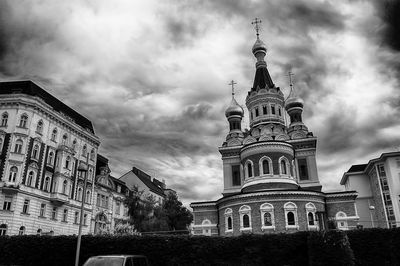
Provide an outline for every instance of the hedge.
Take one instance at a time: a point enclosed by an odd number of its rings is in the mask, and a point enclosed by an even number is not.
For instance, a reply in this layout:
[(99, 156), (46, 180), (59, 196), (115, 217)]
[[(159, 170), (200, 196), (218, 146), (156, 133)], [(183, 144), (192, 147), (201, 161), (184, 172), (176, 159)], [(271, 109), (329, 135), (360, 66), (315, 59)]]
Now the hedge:
[(347, 232), (351, 247), (354, 253), (356, 265), (400, 265), (400, 229), (385, 229), (376, 228), (372, 229), (355, 230)]
[[(381, 231), (390, 234), (391, 243), (381, 249), (389, 246), (391, 251), (389, 255), (379, 251), (380, 241), (385, 240), (378, 236), (380, 231), (359, 230), (347, 233), (350, 241), (350, 246), (345, 232), (339, 231), (317, 232), (300, 232), (292, 234), (247, 235), (236, 237), (167, 236), (83, 236), (80, 260), (81, 264), (91, 256), (104, 254), (141, 254), (146, 255), (152, 265), (300, 265), (354, 265), (354, 261), (358, 265), (386, 265), (381, 263), (381, 258), (387, 258), (389, 265), (395, 265), (390, 263), (399, 260), (393, 245), (399, 246), (400, 238), (400, 232), (391, 230)], [(76, 236), (11, 236), (0, 237), (0, 265), (74, 265), (76, 242)], [(357, 242), (362, 241), (367, 242), (373, 236), (375, 245), (379, 250), (374, 251), (374, 255), (369, 254), (370, 250), (364, 250), (367, 246)]]

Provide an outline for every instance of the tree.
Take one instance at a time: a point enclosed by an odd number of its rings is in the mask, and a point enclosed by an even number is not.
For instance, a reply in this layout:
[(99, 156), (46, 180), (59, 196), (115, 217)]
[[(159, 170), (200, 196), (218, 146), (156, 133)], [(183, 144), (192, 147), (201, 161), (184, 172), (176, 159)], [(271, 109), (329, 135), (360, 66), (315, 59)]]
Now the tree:
[(192, 213), (185, 207), (183, 205), (178, 199), (177, 195), (174, 193), (169, 193), (166, 197), (165, 201), (164, 201), (160, 210), (160, 214), (156, 214), (160, 217), (164, 217), (164, 218), (169, 230), (185, 230), (192, 221), (193, 217)]
[(150, 229), (149, 226), (154, 218), (154, 212), (156, 201), (152, 195), (144, 195), (144, 190), (139, 190), (137, 186), (132, 187), (132, 193), (127, 197), (124, 202), (128, 209), (128, 213), (130, 217), (130, 223), (134, 225), (135, 229), (140, 232), (146, 231)]

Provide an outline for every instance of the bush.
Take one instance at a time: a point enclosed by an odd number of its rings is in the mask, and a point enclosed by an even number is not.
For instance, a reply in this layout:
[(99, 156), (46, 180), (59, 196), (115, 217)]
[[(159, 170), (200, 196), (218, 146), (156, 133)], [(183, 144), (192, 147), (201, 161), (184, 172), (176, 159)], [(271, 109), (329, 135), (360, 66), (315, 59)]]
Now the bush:
[(341, 265), (346, 266), (355, 265), (354, 260), (354, 255), (347, 237), (343, 231), (335, 230), (330, 231), (320, 232), (311, 232), (308, 238), (309, 260), (309, 265), (322, 265)]
[(399, 265), (400, 260), (398, 251), (400, 247), (400, 229), (393, 229), (371, 228), (373, 229), (368, 229), (349, 231), (347, 234), (352, 248), (356, 258), (356, 265)]

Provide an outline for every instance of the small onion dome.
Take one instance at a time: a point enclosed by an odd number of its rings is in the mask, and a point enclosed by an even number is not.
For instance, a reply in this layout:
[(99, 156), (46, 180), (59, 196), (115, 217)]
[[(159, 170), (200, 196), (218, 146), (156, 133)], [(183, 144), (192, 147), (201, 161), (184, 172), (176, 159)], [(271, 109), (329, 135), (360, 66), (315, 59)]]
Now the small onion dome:
[(244, 115), (244, 111), (242, 107), (238, 104), (234, 97), (232, 97), (232, 100), (229, 107), (226, 109), (225, 113), (226, 117), (231, 117), (229, 116), (237, 115), (243, 117)]
[(267, 49), (267, 48), (263, 41), (261, 41), (258, 37), (252, 48), (252, 52), (254, 55), (258, 52), (261, 51), (265, 53), (266, 53)]
[(298, 107), (303, 108), (304, 104), (304, 102), (300, 97), (296, 96), (292, 97), (290, 97), (286, 100), (285, 105), (285, 109), (287, 110), (294, 107)]

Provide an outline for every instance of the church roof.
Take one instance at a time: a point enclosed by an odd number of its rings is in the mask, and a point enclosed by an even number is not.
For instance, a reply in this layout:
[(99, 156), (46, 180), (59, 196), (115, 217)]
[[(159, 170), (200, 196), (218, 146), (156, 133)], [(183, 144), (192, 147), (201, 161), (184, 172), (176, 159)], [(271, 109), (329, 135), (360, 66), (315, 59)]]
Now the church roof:
[(47, 92), (36, 84), (30, 80), (23, 80), (25, 81), (20, 81), (0, 82), (0, 95), (21, 93), (27, 95), (40, 97), (43, 101), (49, 105), (56, 111), (58, 111), (72, 118), (75, 122), (75, 123), (84, 128), (89, 130), (90, 132), (94, 134), (94, 129), (91, 121), (68, 106)]
[(273, 88), (274, 86), (270, 75), (268, 70), (266, 66), (264, 67), (260, 67), (256, 69), (256, 70), (252, 91), (257, 91), (259, 87), (259, 89), (266, 88)]

